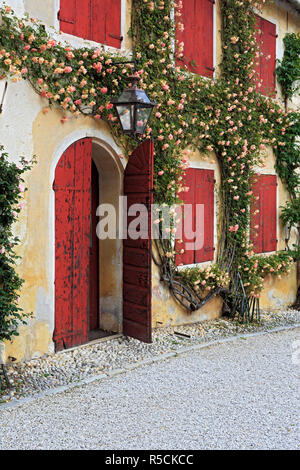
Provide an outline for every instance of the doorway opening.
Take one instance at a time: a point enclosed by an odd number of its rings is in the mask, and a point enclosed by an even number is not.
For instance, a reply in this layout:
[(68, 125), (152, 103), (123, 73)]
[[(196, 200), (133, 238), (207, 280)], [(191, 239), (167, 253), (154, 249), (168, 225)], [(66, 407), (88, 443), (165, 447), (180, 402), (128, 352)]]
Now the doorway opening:
[(53, 188), (55, 192), (55, 318), (54, 343), (57, 351), (89, 342), (122, 331), (122, 246), (118, 236), (114, 239), (99, 240), (96, 231), (98, 221), (97, 210), (100, 203), (109, 203), (115, 207), (117, 221), (119, 216), (119, 196), (121, 192), (122, 168), (117, 163), (117, 158), (103, 142), (89, 138), (85, 138), (71, 144), (61, 157), (56, 167)]

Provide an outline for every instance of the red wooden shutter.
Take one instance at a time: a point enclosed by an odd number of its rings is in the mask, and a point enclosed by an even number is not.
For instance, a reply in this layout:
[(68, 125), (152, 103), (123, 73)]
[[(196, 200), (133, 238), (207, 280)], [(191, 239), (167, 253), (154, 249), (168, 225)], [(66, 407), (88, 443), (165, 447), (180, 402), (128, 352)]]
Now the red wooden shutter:
[(214, 256), (214, 170), (196, 170), (196, 182), (195, 203), (204, 205), (204, 246), (195, 252), (195, 262), (198, 263), (213, 260)]
[[(179, 18), (178, 22), (184, 24), (184, 30), (182, 31), (177, 28), (176, 35), (176, 39), (180, 42), (184, 43), (183, 57), (177, 60), (177, 65), (181, 66), (185, 64), (190, 68), (189, 63), (193, 56), (194, 40), (193, 20), (194, 12), (194, 6), (195, 0), (185, 0), (181, 9), (177, 10), (182, 14)], [(195, 71), (195, 69), (192, 70)]]
[[(263, 232), (263, 221), (261, 207), (261, 177), (255, 176), (256, 181), (252, 184), (252, 188), (253, 194), (254, 199), (250, 209), (251, 213), (250, 228), (250, 239), (254, 246), (252, 250), (256, 253), (260, 253), (263, 252), (262, 238)], [(260, 211), (256, 214), (254, 214), (255, 211)], [(259, 228), (255, 228), (256, 225)]]
[[(191, 230), (195, 231), (195, 206), (194, 208), (195, 200), (195, 169), (190, 168), (186, 170), (185, 181), (185, 185), (190, 189), (186, 192), (182, 192), (180, 196), (184, 204), (189, 204), (192, 205), (192, 209), (191, 213), (184, 213), (184, 205), (182, 207), (182, 244), (176, 243), (175, 247), (177, 252), (184, 248), (184, 253), (176, 256), (176, 265), (184, 264), (183, 265), (193, 264), (195, 257), (194, 250), (186, 250), (186, 243), (192, 244), (194, 240), (189, 239), (185, 234), (185, 228), (188, 223)], [(190, 219), (187, 222), (187, 217)]]
[(91, 166), (92, 144), (91, 139), (83, 139), (76, 142), (65, 151), (57, 165), (55, 173), (55, 179), (53, 187), (55, 192), (55, 324), (54, 339), (56, 346), (56, 350), (59, 350), (81, 344), (88, 340), (88, 304), (89, 282), (89, 255), (90, 233), (90, 208)]
[(92, 4), (91, 13), (91, 40), (117, 48), (121, 48), (121, 0), (91, 0)]
[(60, 0), (60, 9), (59, 13), (60, 27), (61, 31), (70, 34), (86, 39), (90, 39), (91, 33), (91, 0)]
[[(263, 54), (261, 58), (261, 77), (263, 81), (262, 83), (261, 92), (266, 95), (274, 94), (275, 90), (275, 79), (276, 57), (276, 25), (262, 18), (262, 44), (261, 49)], [(271, 57), (268, 59), (269, 55)]]
[[(277, 179), (276, 175), (261, 175), (256, 177), (257, 181), (253, 184), (252, 189), (255, 197), (259, 200), (255, 200), (251, 207), (252, 216), (251, 217), (251, 234), (250, 238), (254, 245), (254, 253), (262, 253), (276, 251), (277, 247)], [(259, 213), (254, 216), (253, 212), (258, 209)], [(258, 229), (253, 230), (255, 225), (258, 225)]]
[[(256, 27), (255, 25), (256, 33), (256, 39), (257, 43), (259, 46), (259, 53), (261, 53), (262, 32), (262, 20), (261, 16), (255, 15), (256, 21)], [(256, 62), (255, 71), (257, 75), (255, 78), (255, 82), (258, 86), (258, 84), (261, 79), (261, 58), (260, 56), (254, 60), (256, 60)], [(256, 89), (258, 93), (260, 89), (261, 88), (257, 86)]]
[(184, 25), (184, 31), (182, 32), (177, 30), (176, 37), (180, 42), (184, 41), (184, 55), (183, 60), (178, 60), (179, 65), (184, 62), (190, 71), (208, 77), (213, 77), (214, 72), (213, 49), (214, 34), (213, 21), (213, 16), (214, 0), (184, 0), (180, 20)]
[(91, 0), (91, 39), (96, 42), (103, 44), (105, 43), (106, 33), (106, 29), (105, 25), (107, 12), (107, 0)]
[(264, 228), (263, 233), (263, 252), (267, 252), (276, 251), (277, 247), (277, 179), (276, 175), (263, 175), (262, 184), (262, 190), (261, 195), (262, 201), (261, 205), (262, 209)]
[[(143, 204), (146, 206), (148, 213), (148, 233), (144, 234), (144, 238), (134, 240), (128, 237), (124, 240), (123, 249), (123, 333), (127, 335), (148, 343), (151, 343), (151, 296), (152, 282), (151, 278), (152, 274), (151, 266), (152, 262), (151, 235), (151, 206), (153, 203), (153, 156), (154, 148), (152, 140), (146, 140), (136, 149), (130, 157), (124, 173), (124, 195), (127, 196), (127, 202), (128, 208), (134, 203)], [(131, 218), (127, 216), (127, 228)]]
[[(184, 253), (176, 256), (176, 264), (178, 265), (182, 264), (185, 265), (203, 262), (213, 260), (214, 254), (214, 170), (196, 169), (191, 168), (186, 171), (185, 184), (189, 187), (189, 191), (181, 194), (184, 204), (192, 204), (193, 208), (192, 213), (192, 223), (190, 228), (194, 231), (196, 230), (196, 205), (199, 204), (204, 206), (204, 227), (201, 228), (204, 230), (204, 244), (201, 249), (193, 250), (188, 250), (186, 249)], [(194, 241), (187, 238), (184, 233), (187, 220), (183, 217), (183, 232), (182, 236), (183, 242), (180, 246), (177, 242), (176, 249), (178, 252), (181, 248), (185, 249), (187, 243), (191, 243)], [(197, 237), (200, 237), (199, 232)]]
[(76, 0), (60, 0), (60, 9), (58, 17), (59, 17), (60, 23), (60, 29), (64, 32), (71, 34), (74, 34), (75, 29), (76, 17)]
[(213, 49), (214, 34), (213, 21), (213, 17), (214, 1), (210, 0), (195, 0), (195, 17), (194, 49), (195, 62), (198, 64), (197, 71), (200, 75), (208, 77), (213, 77), (214, 72)]
[(275, 71), (276, 65), (276, 25), (267, 20), (257, 15), (256, 16), (257, 41), (259, 45), (260, 57), (256, 69), (259, 79), (262, 80), (262, 86), (257, 90), (266, 95), (270, 95), (274, 94), (276, 87)]
[(96, 211), (99, 205), (99, 176), (97, 168), (93, 160), (92, 162), (91, 181), (91, 220), (89, 256), (89, 330), (95, 330), (99, 328), (99, 240), (96, 233), (97, 221)]
[(107, 8), (106, 23), (106, 33), (105, 44), (116, 48), (120, 48), (122, 39), (121, 36), (121, 0), (107, 0), (108, 2)]

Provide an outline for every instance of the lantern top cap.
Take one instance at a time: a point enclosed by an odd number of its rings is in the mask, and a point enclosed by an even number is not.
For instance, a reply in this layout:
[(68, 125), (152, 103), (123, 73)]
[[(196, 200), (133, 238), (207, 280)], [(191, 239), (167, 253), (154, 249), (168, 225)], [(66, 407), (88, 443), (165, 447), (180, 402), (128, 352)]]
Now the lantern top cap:
[(137, 83), (141, 79), (137, 72), (134, 74), (129, 76), (128, 79), (131, 82), (132, 86), (125, 89), (117, 99), (111, 101), (114, 105), (131, 104), (141, 104), (145, 107), (152, 107), (156, 106), (157, 102), (151, 102), (145, 91), (137, 87)]

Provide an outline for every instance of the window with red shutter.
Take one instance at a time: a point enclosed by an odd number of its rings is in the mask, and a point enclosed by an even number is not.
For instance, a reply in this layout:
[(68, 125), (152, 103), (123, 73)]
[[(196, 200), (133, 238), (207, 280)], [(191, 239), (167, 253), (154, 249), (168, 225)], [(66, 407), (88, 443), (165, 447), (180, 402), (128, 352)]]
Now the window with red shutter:
[[(261, 175), (255, 177), (257, 181), (253, 184), (252, 188), (255, 199), (251, 207), (251, 231), (250, 238), (254, 246), (254, 253), (262, 253), (276, 251), (277, 247), (277, 179), (276, 175)], [(259, 226), (256, 230), (255, 226)], [(258, 213), (253, 213), (258, 210)]]
[[(176, 256), (176, 265), (184, 265), (204, 262), (213, 260), (214, 256), (214, 170), (195, 169), (189, 168), (186, 173), (185, 185), (190, 189), (182, 195), (183, 203), (191, 205), (191, 211), (186, 213), (182, 223), (182, 234), (183, 244), (176, 244), (176, 250), (185, 249), (184, 253)], [(199, 225), (202, 221), (200, 217), (197, 228), (196, 221), (197, 212), (196, 205), (203, 205), (204, 211), (204, 219), (203, 217), (204, 226), (200, 230), (203, 231), (204, 239), (203, 247), (197, 247), (193, 250), (185, 250), (187, 243), (192, 244), (195, 240), (190, 240), (190, 237), (185, 236), (187, 222), (191, 231), (199, 230)], [(201, 236), (198, 231), (197, 235), (199, 240)]]
[(265, 95), (274, 95), (276, 88), (275, 72), (276, 64), (276, 25), (269, 21), (256, 15), (257, 40), (259, 44), (260, 58), (258, 59), (258, 63), (256, 67), (256, 71), (258, 75), (258, 79), (262, 81), (262, 85), (258, 90)]
[(213, 77), (214, 71), (213, 49), (214, 33), (213, 21), (214, 7), (215, 0), (183, 0), (183, 7), (180, 11), (182, 16), (177, 21), (184, 24), (184, 31), (180, 31), (177, 27), (176, 39), (184, 44), (183, 58), (176, 61), (179, 66), (186, 65), (190, 71), (208, 77)]
[(122, 40), (121, 33), (121, 0), (60, 0), (60, 9), (59, 13), (60, 27), (62, 31), (85, 39), (89, 39), (99, 43), (120, 49)]

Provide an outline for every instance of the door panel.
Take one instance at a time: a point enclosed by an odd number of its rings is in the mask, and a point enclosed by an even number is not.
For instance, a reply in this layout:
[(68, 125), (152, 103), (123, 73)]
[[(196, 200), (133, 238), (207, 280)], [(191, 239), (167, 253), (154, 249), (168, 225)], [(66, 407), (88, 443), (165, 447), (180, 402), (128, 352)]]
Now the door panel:
[(56, 350), (67, 348), (86, 342), (88, 338), (88, 305), (89, 283), (89, 253), (90, 233), (91, 173), (92, 139), (83, 139), (74, 143), (65, 151), (56, 167), (54, 187), (55, 195), (55, 323), (54, 340), (56, 344)]
[(97, 220), (96, 211), (99, 204), (99, 177), (97, 168), (94, 162), (92, 160), (91, 201), (91, 228), (90, 237), (89, 260), (90, 265), (89, 268), (89, 280), (90, 278), (89, 287), (89, 330), (94, 330), (99, 328), (99, 240), (96, 233)]
[(148, 211), (148, 238), (141, 240), (125, 239), (123, 245), (123, 332), (127, 335), (148, 343), (151, 343), (151, 291), (152, 287), (151, 278), (151, 265), (152, 261), (151, 238), (151, 206), (153, 202), (153, 142), (150, 140), (146, 140), (136, 149), (130, 157), (124, 175), (124, 196), (130, 196), (128, 207), (134, 203), (145, 204)]

